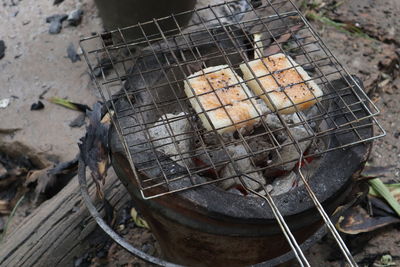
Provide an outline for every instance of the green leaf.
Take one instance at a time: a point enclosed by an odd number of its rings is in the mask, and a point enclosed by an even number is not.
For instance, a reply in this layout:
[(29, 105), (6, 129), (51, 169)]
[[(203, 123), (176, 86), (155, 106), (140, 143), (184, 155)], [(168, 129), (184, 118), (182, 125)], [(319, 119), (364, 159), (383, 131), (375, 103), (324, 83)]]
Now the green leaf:
[(51, 103), (59, 105), (67, 108), (70, 109), (83, 112), (84, 112), (85, 114), (86, 110), (91, 110), (87, 105), (78, 103), (72, 102), (66, 99), (57, 97), (53, 97), (48, 100), (51, 102)]
[(396, 198), (395, 197), (390, 191), (386, 185), (378, 178), (374, 178), (376, 179), (372, 179), (368, 180), (368, 182), (372, 188), (372, 190), (370, 190), (370, 194), (378, 196), (384, 198), (397, 214), (399, 217), (400, 215), (400, 205)]
[[(395, 183), (393, 184), (385, 184), (389, 191), (399, 203), (400, 201), (400, 183)], [(380, 194), (372, 187), (370, 187), (369, 190), (369, 195), (375, 196), (376, 197), (380, 197)]]
[(138, 213), (135, 208), (132, 208), (130, 214), (131, 212), (131, 216), (137, 226), (144, 228), (150, 229), (149, 225), (147, 223), (144, 219), (139, 216), (138, 217)]
[(49, 99), (50, 102), (54, 104), (57, 104), (70, 109), (79, 111), (79, 109), (73, 104), (68, 100), (66, 99), (55, 97), (53, 97)]

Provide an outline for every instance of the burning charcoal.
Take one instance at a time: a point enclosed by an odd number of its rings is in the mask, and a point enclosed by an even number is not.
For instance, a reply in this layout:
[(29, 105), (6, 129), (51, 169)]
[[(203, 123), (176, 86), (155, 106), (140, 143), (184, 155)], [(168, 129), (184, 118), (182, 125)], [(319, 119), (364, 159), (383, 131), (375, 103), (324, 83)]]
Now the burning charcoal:
[(6, 45), (5, 47), (5, 42), (2, 40), (0, 40), (0, 59), (2, 59), (4, 57), (5, 53)]
[(69, 13), (67, 20), (69, 24), (69, 25), (73, 26), (77, 26), (81, 23), (83, 12), (84, 14), (83, 10), (79, 9), (76, 9)]
[[(273, 130), (280, 129), (284, 128), (284, 126), (277, 115), (275, 114), (270, 114), (266, 116), (265, 116), (264, 120), (267, 125)], [(304, 117), (304, 114), (301, 112), (299, 112), (300, 115), (297, 114), (299, 113), (295, 113), (287, 115), (281, 115), (282, 119), (288, 124), (292, 124), (301, 123), (301, 121), (300, 116)]]
[(69, 17), (65, 14), (57, 14), (46, 18), (46, 23), (50, 23), (49, 33), (52, 34), (58, 34), (61, 30), (62, 26), (62, 22), (68, 18)]
[(223, 142), (227, 142), (233, 138), (233, 133), (225, 133), (219, 134), (212, 132), (207, 132), (202, 136), (205, 144), (211, 146), (220, 144), (220, 142), (219, 138), (222, 138)]
[(291, 172), (287, 175), (281, 176), (275, 179), (272, 184), (272, 188), (271, 195), (280, 195), (288, 192), (292, 189), (297, 186), (298, 178), (295, 172)]
[(0, 108), (7, 108), (11, 101), (10, 102), (10, 98), (3, 98), (5, 99), (0, 99)]
[[(260, 172), (254, 172), (255, 167), (253, 166), (251, 161), (249, 157), (248, 158), (248, 153), (243, 145), (239, 144), (239, 145), (227, 147), (227, 151), (233, 159), (235, 159), (236, 168), (241, 172), (248, 175), (256, 181), (254, 181), (248, 178), (242, 177), (245, 183), (250, 189), (256, 190), (260, 188), (261, 184), (265, 184), (265, 180), (263, 176)], [(221, 187), (224, 189), (228, 189), (236, 185), (240, 185), (241, 183), (238, 177), (232, 179), (228, 179), (221, 182)], [(232, 164), (228, 164), (221, 172), (221, 177), (227, 177), (238, 176)], [(246, 158), (240, 159), (236, 159), (244, 157)]]
[[(217, 173), (219, 173), (221, 169), (225, 167), (229, 158), (227, 154), (224, 149), (212, 150), (207, 151), (207, 153), (204, 152), (204, 150), (200, 149), (198, 154), (197, 155), (193, 155), (192, 159), (194, 164), (199, 168), (205, 168), (209, 167), (202, 175), (215, 178), (217, 177)], [(215, 169), (211, 168), (215, 166)]]
[[(289, 171), (293, 169), (297, 162), (296, 159), (300, 159), (300, 155), (295, 145), (289, 137), (282, 145), (284, 146), (279, 150), (279, 154), (275, 153), (272, 158), (272, 164), (282, 164), (276, 167), (277, 169), (285, 171)], [(304, 138), (310, 137), (310, 134), (306, 131), (304, 127), (300, 126), (296, 127), (290, 128), (290, 131), (293, 137), (298, 141)], [(301, 149), (304, 153), (311, 144), (311, 140), (307, 140), (298, 142)], [(285, 145), (286, 144), (291, 144), (289, 145)]]
[(85, 120), (86, 116), (85, 114), (81, 114), (77, 116), (74, 120), (69, 123), (69, 126), (73, 128), (78, 128), (84, 125), (85, 124)]
[(67, 55), (69, 59), (70, 57), (71, 62), (74, 63), (81, 60), (80, 56), (78, 55), (73, 44), (74, 43), (70, 43), (68, 47), (67, 48)]
[(41, 101), (36, 102), (38, 103), (33, 103), (31, 106), (30, 110), (39, 110), (44, 109), (45, 106), (44, 105)]
[[(171, 160), (172, 159), (179, 162), (182, 160), (179, 154), (180, 152), (182, 155), (182, 157), (187, 157), (186, 153), (190, 150), (190, 142), (191, 136), (186, 133), (190, 132), (190, 125), (186, 117), (186, 113), (182, 112), (176, 115), (172, 114), (168, 114), (164, 115), (155, 123), (153, 127), (149, 129), (149, 133), (153, 144), (156, 150), (160, 151), (166, 154), (171, 156)], [(177, 136), (173, 139), (172, 136)]]
[(271, 151), (265, 151), (269, 149), (267, 148), (272, 148), (273, 144), (269, 141), (267, 136), (263, 136), (258, 138), (253, 138), (248, 141), (249, 146), (251, 150), (254, 154), (253, 160), (255, 165), (258, 166), (265, 166), (267, 160), (271, 158), (273, 152)]

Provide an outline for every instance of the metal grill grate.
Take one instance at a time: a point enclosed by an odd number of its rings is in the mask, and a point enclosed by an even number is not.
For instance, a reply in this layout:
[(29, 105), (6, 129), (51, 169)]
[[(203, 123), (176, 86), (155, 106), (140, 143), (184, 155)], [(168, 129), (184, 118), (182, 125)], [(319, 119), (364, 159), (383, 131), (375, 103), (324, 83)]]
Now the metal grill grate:
[[(354, 263), (347, 249), (337, 233), (302, 172), (311, 161), (322, 157), (327, 152), (370, 141), (386, 134), (375, 118), (379, 111), (361, 89), (360, 82), (348, 73), (332, 54), (291, 1), (270, 1), (265, 5), (255, 7), (248, 1), (233, 1), (171, 16), (90, 37), (82, 40), (81, 46), (97, 87), (104, 101), (109, 103), (108, 107), (115, 112), (112, 120), (124, 147), (139, 187), (144, 198), (152, 198), (212, 183), (221, 184), (229, 180), (238, 181), (246, 191), (264, 198), (270, 205), (300, 263), (307, 266), (308, 264), (272, 198), (268, 187), (269, 181), (261, 182), (255, 178), (257, 173), (265, 177), (292, 171), (298, 175), (329, 228), (337, 240), (349, 262)], [(229, 104), (223, 103), (214, 89), (213, 93), (221, 104), (217, 109), (225, 113), (231, 122), (229, 126), (238, 129), (229, 134), (214, 125), (207, 110), (200, 104), (201, 112), (195, 112), (190, 103), (191, 98), (200, 103), (201, 94), (189, 98), (184, 92), (184, 84), (189, 82), (189, 76), (208, 67), (226, 65), (228, 69), (243, 77), (239, 65), (279, 53), (294, 59), (310, 76), (309, 80), (283, 85), (279, 88), (291, 102), (290, 108), (295, 112), (290, 115), (273, 104), (261, 110), (255, 105), (267, 105), (259, 98), (265, 96), (272, 104), (271, 95), (260, 80), (269, 75), (279, 84), (275, 74), (284, 71), (293, 70), (298, 74), (298, 69), (292, 61), (290, 67), (262, 76), (255, 75), (255, 81), (263, 88), (263, 94), (247, 94), (244, 100), (257, 111), (257, 116), (238, 121), (230, 117)], [(294, 104), (292, 98), (287, 95), (286, 90), (297, 85), (308, 87), (313, 80), (323, 92), (323, 97), (312, 96), (315, 105), (305, 110), (300, 110), (300, 104)], [(183, 27), (177, 22), (184, 16), (191, 16), (190, 24)], [(237, 79), (231, 86), (245, 87), (250, 81)], [(204, 116), (212, 128), (207, 130), (198, 115)], [(229, 166), (232, 170), (223, 176), (220, 170)], [(250, 169), (241, 167), (244, 161), (249, 162)], [(242, 128), (247, 122), (254, 127)], [(243, 151), (239, 152), (232, 147), (240, 147)], [(175, 25), (171, 31), (167, 25)], [(340, 78), (344, 83), (335, 83)], [(127, 40), (126, 36), (137, 36)], [(256, 162), (261, 158), (262, 163)]]

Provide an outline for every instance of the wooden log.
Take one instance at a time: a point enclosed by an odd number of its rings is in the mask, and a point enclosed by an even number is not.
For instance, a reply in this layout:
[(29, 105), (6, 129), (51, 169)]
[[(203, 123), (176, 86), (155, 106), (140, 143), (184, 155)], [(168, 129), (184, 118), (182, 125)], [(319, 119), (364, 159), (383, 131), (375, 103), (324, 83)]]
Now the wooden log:
[[(73, 266), (74, 258), (82, 255), (90, 247), (88, 236), (96, 229), (97, 225), (90, 215), (83, 202), (81, 195), (77, 177), (74, 177), (66, 187), (51, 199), (45, 202), (23, 221), (17, 229), (7, 235), (6, 238), (0, 246), (0, 266)], [(105, 194), (111, 205), (117, 210), (121, 209), (130, 199), (129, 195), (112, 170), (110, 170), (104, 188)], [(90, 177), (88, 178), (89, 192), (92, 198), (95, 199), (95, 187)], [(97, 207), (101, 207), (100, 201), (95, 201)]]

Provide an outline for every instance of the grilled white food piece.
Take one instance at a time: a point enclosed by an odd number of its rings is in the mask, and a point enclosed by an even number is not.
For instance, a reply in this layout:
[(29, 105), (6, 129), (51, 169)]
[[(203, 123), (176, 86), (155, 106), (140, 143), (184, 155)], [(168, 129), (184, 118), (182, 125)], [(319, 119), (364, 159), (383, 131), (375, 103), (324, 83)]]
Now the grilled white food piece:
[(272, 111), (277, 111), (282, 114), (288, 114), (296, 112), (298, 110), (303, 110), (308, 108), (315, 104), (318, 98), (322, 96), (323, 92), (314, 81), (310, 80), (309, 76), (302, 67), (297, 64), (292, 58), (281, 53), (267, 57), (251, 61), (240, 65), (242, 71), (247, 84), (256, 95), (261, 97)]
[[(190, 75), (185, 83), (185, 92), (190, 101), (191, 105), (198, 114), (201, 120), (203, 125), (207, 130), (212, 130), (214, 126), (220, 134), (227, 132), (231, 132), (244, 127), (249, 127), (255, 124), (259, 119), (261, 113), (257, 103), (252, 97), (254, 96), (243, 81), (243, 79), (239, 76), (226, 65), (221, 65), (207, 68)], [(210, 120), (207, 120), (206, 113)]]

